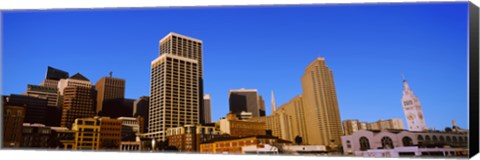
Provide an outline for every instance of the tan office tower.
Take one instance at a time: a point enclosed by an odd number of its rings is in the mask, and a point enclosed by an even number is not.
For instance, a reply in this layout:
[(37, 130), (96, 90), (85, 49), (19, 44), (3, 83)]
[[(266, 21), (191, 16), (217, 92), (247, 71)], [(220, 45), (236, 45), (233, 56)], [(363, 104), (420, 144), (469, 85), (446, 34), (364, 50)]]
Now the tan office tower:
[(175, 33), (170, 33), (160, 41), (160, 56), (151, 62), (151, 77), (149, 115), (149, 132), (146, 136), (164, 141), (166, 140), (166, 129), (174, 127), (179, 127), (188, 124), (195, 124), (202, 123), (203, 115), (201, 111), (203, 111), (202, 66), (202, 41)]
[(97, 113), (101, 111), (102, 111), (104, 101), (110, 100), (121, 99), (123, 102), (125, 91), (125, 79), (113, 78), (110, 72), (110, 77), (103, 77), (99, 80), (97, 82), (95, 86), (95, 87), (97, 91), (97, 102), (96, 111)]
[(95, 116), (94, 99), (94, 92), (90, 81), (85, 77), (79, 73), (78, 73), (67, 79), (61, 79), (58, 84), (59, 91), (62, 96), (62, 107), (61, 126), (64, 127), (70, 128), (74, 122), (76, 118), (80, 118), (91, 117)]
[(309, 144), (328, 145), (326, 146), (335, 145), (340, 145), (341, 143), (342, 130), (340, 116), (332, 71), (329, 69), (325, 63), (325, 58), (321, 57), (316, 59), (305, 68), (305, 73), (302, 77), (302, 81), (304, 108), (305, 113), (308, 138)]

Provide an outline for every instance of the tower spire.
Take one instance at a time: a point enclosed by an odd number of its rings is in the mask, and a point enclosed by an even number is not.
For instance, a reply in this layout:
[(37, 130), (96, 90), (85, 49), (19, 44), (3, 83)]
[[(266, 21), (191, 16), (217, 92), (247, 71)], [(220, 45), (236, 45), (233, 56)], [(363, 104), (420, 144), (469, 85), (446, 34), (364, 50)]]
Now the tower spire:
[(274, 114), (272, 113), (276, 111), (276, 105), (274, 97), (274, 93), (272, 89), (271, 94), (271, 109), (272, 109), (271, 113)]

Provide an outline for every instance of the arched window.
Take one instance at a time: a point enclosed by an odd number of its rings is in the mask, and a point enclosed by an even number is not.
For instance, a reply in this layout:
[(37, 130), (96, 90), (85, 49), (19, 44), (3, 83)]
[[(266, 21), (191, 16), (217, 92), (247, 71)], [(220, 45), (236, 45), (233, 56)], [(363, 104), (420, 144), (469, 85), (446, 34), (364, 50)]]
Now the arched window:
[(347, 147), (350, 148), (351, 148), (351, 145), (349, 140), (347, 140), (346, 143), (347, 143)]
[(420, 141), (423, 141), (424, 140), (422, 135), (418, 135), (417, 139)]
[(468, 137), (466, 135), (464, 138), (467, 143), (468, 141)]
[(402, 138), (403, 146), (413, 146), (413, 143), (411, 138), (407, 136), (406, 136)]
[(452, 139), (453, 142), (457, 142), (457, 137), (455, 136), (453, 136)]
[(368, 138), (364, 137), (362, 137), (359, 139), (360, 145), (360, 149), (361, 151), (365, 151), (371, 148), (370, 147), (370, 146)]
[(437, 137), (438, 136), (433, 135), (432, 138), (432, 140), (436, 142), (438, 140)]
[(460, 136), (459, 138), (459, 142), (463, 142), (463, 137)]
[(451, 140), (450, 136), (446, 136), (446, 140), (447, 142), (451, 142)]
[(439, 140), (442, 142), (446, 141), (445, 140), (443, 136), (439, 136)]
[(383, 148), (386, 149), (391, 149), (395, 148), (393, 146), (393, 142), (391, 138), (384, 136), (386, 137), (384, 137), (381, 139), (382, 145)]
[(425, 138), (426, 141), (430, 141), (431, 140), (429, 135), (426, 135)]

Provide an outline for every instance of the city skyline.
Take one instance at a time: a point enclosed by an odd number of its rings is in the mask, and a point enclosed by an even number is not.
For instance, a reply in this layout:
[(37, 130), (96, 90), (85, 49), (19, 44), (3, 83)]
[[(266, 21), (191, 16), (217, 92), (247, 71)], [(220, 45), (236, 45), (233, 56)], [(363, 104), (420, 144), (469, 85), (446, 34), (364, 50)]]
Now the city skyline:
[[(142, 96), (149, 96), (149, 65), (151, 60), (158, 56), (158, 43), (163, 36), (170, 32), (176, 32), (204, 40), (204, 93), (212, 96), (212, 121), (217, 121), (228, 112), (228, 89), (251, 88), (258, 89), (259, 95), (266, 97), (274, 89), (277, 106), (284, 104), (302, 92), (300, 78), (308, 64), (317, 57), (325, 57), (328, 65), (332, 69), (339, 103), (341, 120), (354, 119), (370, 122), (380, 119), (401, 118), (405, 121), (400, 100), (402, 95), (402, 79), (399, 72), (405, 72), (409, 84), (421, 101), (428, 127), (440, 129), (451, 125), (451, 120), (455, 119), (461, 128), (467, 128), (467, 98), (466, 3), (450, 3), (443, 4), (381, 5), (348, 5), (344, 6), (326, 5), (322, 6), (258, 7), (208, 8), (187, 8), (126, 10), (68, 11), (66, 15), (61, 15), (56, 11), (6, 12), (4, 16), (4, 31), (3, 78), (2, 95), (25, 93), (27, 84), (39, 84), (44, 77), (46, 67), (51, 66), (73, 74), (79, 72), (94, 82), (113, 71), (113, 76), (126, 80), (126, 98), (138, 98)], [(206, 25), (213, 21), (203, 17), (195, 22), (202, 24), (199, 31), (180, 25), (173, 25), (158, 29), (160, 24), (146, 18), (135, 19), (135, 17), (159, 17), (163, 14), (172, 14), (180, 11), (179, 17), (187, 17), (199, 12), (205, 17), (218, 15), (220, 26)], [(47, 35), (62, 35), (60, 31), (54, 31), (55, 27), (63, 27), (69, 32), (78, 29), (79, 33), (87, 34), (80, 40), (70, 37), (60, 37), (46, 38)], [(383, 109), (388, 106), (391, 112), (379, 114), (364, 111)], [(51, 18), (48, 24), (36, 24), (36, 19)], [(303, 32), (296, 24), (313, 25)], [(87, 22), (79, 27), (69, 28), (78, 23), (69, 19)], [(276, 13), (285, 16), (289, 23), (283, 22), (281, 18), (276, 18)], [(116, 44), (129, 37), (133, 39), (119, 44), (134, 45), (130, 47)], [(131, 23), (119, 20), (128, 13)], [(27, 41), (33, 47), (18, 48)], [(391, 30), (389, 23), (403, 26)], [(231, 21), (228, 15), (237, 17), (240, 22)], [(232, 27), (236, 25), (241, 25), (231, 31), (221, 27)], [(390, 20), (385, 18), (395, 19), (396, 14), (408, 14), (396, 17), (401, 21)], [(383, 13), (382, 18), (372, 17), (378, 12)], [(314, 28), (326, 24), (325, 31)], [(307, 39), (289, 46), (296, 39)], [(151, 22), (155, 27), (144, 26), (145, 22)], [(39, 28), (29, 28), (31, 24), (39, 25)], [(356, 16), (352, 14), (365, 9), (369, 10), (361, 12)], [(135, 36), (137, 31), (146, 39)], [(20, 75), (16, 72), (25, 72), (31, 75)], [(214, 30), (220, 32), (213, 35), (208, 35)], [(333, 14), (333, 18), (323, 15), (327, 13)], [(382, 32), (376, 34), (369, 32), (378, 30)], [(303, 21), (294, 20), (299, 15)], [(45, 42), (35, 39), (45, 37)], [(311, 22), (319, 18), (321, 23)], [(88, 36), (96, 36), (87, 42)], [(79, 47), (75, 50), (79, 43), (87, 47)], [(99, 24), (96, 29), (90, 24)], [(30, 33), (40, 37), (29, 37)], [(361, 23), (349, 25), (352, 21)], [(333, 29), (344, 28), (342, 32)], [(31, 53), (37, 50), (43, 54)], [(268, 106), (267, 115), (272, 112)], [(464, 11), (464, 15), (460, 14), (457, 10)], [(17, 64), (25, 64), (25, 69)], [(249, 25), (248, 17), (253, 18)], [(116, 35), (125, 30), (129, 32)], [(47, 56), (66, 56), (60, 58)], [(106, 18), (115, 18), (106, 22)], [(283, 27), (271, 28), (278, 25)], [(464, 106), (463, 112), (459, 107)], [(148, 28), (140, 32), (143, 27)], [(94, 69), (85, 65), (92, 65)]]

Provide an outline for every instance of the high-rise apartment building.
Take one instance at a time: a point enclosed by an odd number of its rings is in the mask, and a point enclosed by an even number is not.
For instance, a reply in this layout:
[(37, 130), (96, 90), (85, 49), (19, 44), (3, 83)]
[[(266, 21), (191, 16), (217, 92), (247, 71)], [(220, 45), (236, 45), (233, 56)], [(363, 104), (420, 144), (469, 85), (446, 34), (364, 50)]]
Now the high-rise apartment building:
[(342, 130), (339, 110), (332, 70), (331, 72), (325, 62), (325, 58), (318, 58), (306, 67), (304, 75), (302, 77), (303, 99), (303, 103), (305, 115), (308, 140), (310, 144), (325, 145), (335, 145), (339, 146), (341, 143)]
[(240, 116), (240, 115), (242, 111), (247, 112), (251, 112), (253, 117), (259, 117), (261, 108), (260, 107), (258, 92), (256, 89), (247, 89), (241, 88), (243, 89), (234, 90), (230, 90), (229, 93), (229, 101), (230, 111), (238, 116)]
[(110, 73), (110, 77), (103, 77), (99, 80), (97, 82), (95, 86), (96, 92), (97, 90), (97, 94), (96, 101), (97, 99), (96, 113), (102, 111), (104, 103), (108, 103), (109, 101), (116, 100), (122, 100), (124, 99), (125, 89), (125, 79), (113, 78)]
[(272, 110), (276, 110), (269, 116), (252, 118), (247, 121), (266, 122), (266, 129), (272, 131), (272, 135), (280, 138), (285, 140), (294, 141), (297, 136), (302, 137), (302, 144), (308, 144), (308, 135), (306, 130), (307, 128), (305, 120), (305, 115), (303, 107), (303, 102), (302, 95), (298, 95), (292, 99), (287, 103), (282, 105), (277, 109), (272, 105)]
[(203, 116), (204, 114), (204, 122), (207, 123), (211, 123), (211, 99), (210, 94), (205, 94), (204, 97), (203, 101), (204, 105)]
[(408, 130), (413, 131), (424, 131), (428, 129), (424, 119), (424, 117), (421, 105), (419, 99), (415, 96), (413, 92), (409, 86), (406, 80), (403, 80), (403, 91), (402, 104), (406, 120), (407, 120)]
[(149, 121), (149, 132), (146, 136), (164, 141), (166, 140), (166, 130), (169, 128), (182, 126), (186, 124), (193, 124), (204, 123), (203, 116), (203, 86), (202, 51), (202, 41), (197, 39), (174, 33), (170, 33), (160, 41), (160, 56), (151, 62), (151, 73)]

